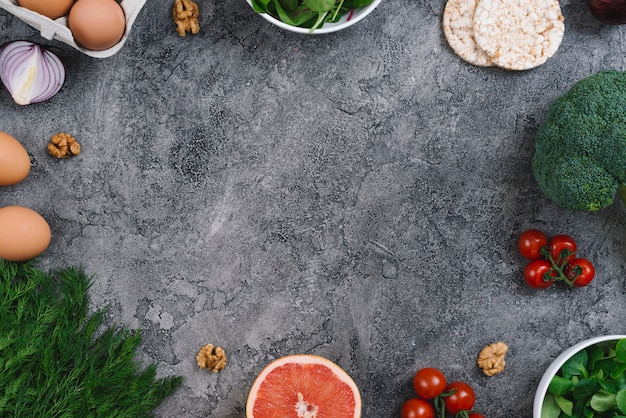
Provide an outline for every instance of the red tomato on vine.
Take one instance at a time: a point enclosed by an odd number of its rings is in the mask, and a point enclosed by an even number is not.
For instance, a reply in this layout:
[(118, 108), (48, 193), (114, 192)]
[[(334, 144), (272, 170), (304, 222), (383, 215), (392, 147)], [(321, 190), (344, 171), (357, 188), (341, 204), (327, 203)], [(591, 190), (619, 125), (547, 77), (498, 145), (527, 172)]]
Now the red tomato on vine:
[(548, 238), (545, 233), (537, 229), (530, 229), (522, 232), (518, 240), (518, 251), (523, 257), (529, 260), (533, 260), (542, 257), (541, 250), (548, 245)]
[(415, 398), (411, 398), (406, 401), (403, 405), (400, 414), (401, 418), (435, 418), (435, 411), (433, 406), (427, 401), (423, 399)]
[(525, 267), (523, 275), (525, 283), (531, 288), (540, 289), (544, 289), (550, 287), (554, 282), (552, 274), (552, 266), (550, 262), (542, 259), (536, 259), (529, 262)]
[(565, 270), (565, 275), (567, 276), (568, 280), (573, 281), (573, 287), (583, 287), (589, 285), (593, 279), (595, 275), (595, 269), (593, 265), (589, 260), (582, 258), (576, 258), (569, 262), (569, 263)]
[(446, 379), (443, 373), (439, 370), (435, 368), (424, 368), (416, 372), (413, 381), (414, 390), (420, 398), (429, 400), (434, 398), (442, 393), (446, 386)]
[(571, 262), (576, 257), (577, 245), (576, 241), (571, 236), (565, 235), (556, 235), (550, 239), (549, 245), (550, 249), (550, 254), (555, 263), (561, 267), (563, 267), (566, 262)]
[(447, 385), (444, 392), (453, 392), (452, 394), (443, 398), (445, 406), (446, 413), (454, 415), (461, 411), (469, 411), (473, 408), (475, 401), (475, 393), (471, 387), (466, 383), (458, 381), (456, 381)]

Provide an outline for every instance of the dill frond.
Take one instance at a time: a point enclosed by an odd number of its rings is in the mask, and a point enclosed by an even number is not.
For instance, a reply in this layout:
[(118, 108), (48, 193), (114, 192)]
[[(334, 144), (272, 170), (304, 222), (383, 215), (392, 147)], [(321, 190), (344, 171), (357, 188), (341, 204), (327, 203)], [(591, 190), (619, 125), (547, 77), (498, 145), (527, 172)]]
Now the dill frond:
[(89, 289), (93, 280), (82, 269), (68, 268), (47, 274), (36, 267), (33, 261), (17, 263), (0, 259), (0, 371), (0, 416), (19, 417), (121, 417), (130, 418), (151, 416), (151, 412), (182, 384), (182, 377), (174, 376), (157, 379), (155, 363), (143, 369), (134, 359), (136, 351), (141, 342), (141, 333), (121, 327), (104, 327), (104, 311), (89, 313)]

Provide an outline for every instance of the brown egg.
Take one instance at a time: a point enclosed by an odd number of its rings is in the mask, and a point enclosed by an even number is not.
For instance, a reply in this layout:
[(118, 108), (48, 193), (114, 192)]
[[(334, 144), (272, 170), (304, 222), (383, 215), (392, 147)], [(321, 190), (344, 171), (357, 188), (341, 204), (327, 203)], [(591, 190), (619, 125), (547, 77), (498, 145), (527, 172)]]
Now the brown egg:
[(75, 0), (18, 0), (18, 5), (48, 17), (54, 19), (67, 15)]
[(7, 186), (16, 184), (25, 179), (29, 173), (31, 166), (31, 161), (27, 152), (21, 144), (12, 136), (4, 132), (0, 132), (0, 186)]
[(19, 206), (7, 206), (0, 209), (0, 258), (12, 261), (25, 261), (36, 257), (42, 253), (48, 246), (51, 240), (51, 231), (49, 225), (41, 215), (31, 209)]
[(113, 0), (77, 0), (70, 10), (68, 18), (68, 25), (72, 33), (76, 43), (87, 49), (99, 51), (110, 48), (119, 42), (124, 34), (126, 26), (125, 12), (117, 1)]

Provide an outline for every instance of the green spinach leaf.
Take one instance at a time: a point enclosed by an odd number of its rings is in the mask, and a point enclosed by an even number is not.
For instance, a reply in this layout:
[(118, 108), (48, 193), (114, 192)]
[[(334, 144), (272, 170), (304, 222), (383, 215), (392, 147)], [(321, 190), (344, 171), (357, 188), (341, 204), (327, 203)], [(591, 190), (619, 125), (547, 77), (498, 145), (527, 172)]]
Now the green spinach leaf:
[(602, 390), (594, 394), (593, 395), (590, 400), (590, 405), (595, 411), (602, 412), (608, 411), (615, 408), (617, 405), (616, 399), (616, 395)]
[(594, 345), (580, 351), (571, 357), (561, 368), (551, 381), (542, 409), (542, 418), (558, 418), (567, 417), (590, 418), (626, 418), (626, 339), (616, 341), (610, 341)]
[(547, 393), (542, 405), (541, 418), (559, 418), (561, 410), (556, 401), (553, 395)]
[(583, 379), (573, 387), (572, 392), (573, 398), (577, 400), (583, 399), (587, 399), (600, 389), (598, 381), (591, 379)]
[(616, 393), (616, 403), (619, 410), (621, 414), (626, 414), (626, 390), (623, 389)]
[(572, 416), (572, 412), (574, 404), (572, 401), (563, 396), (557, 395), (554, 398), (556, 403), (560, 409), (562, 411), (568, 416)]
[(551, 381), (548, 389), (551, 394), (556, 395), (564, 395), (569, 391), (573, 384), (572, 380), (556, 375)]
[(346, 13), (351, 13), (354, 9), (366, 6), (372, 3), (374, 0), (251, 0), (253, 8), (257, 13), (266, 13), (286, 24), (297, 27), (309, 28), (312, 31), (323, 26), (326, 23), (334, 23), (339, 22)]
[(570, 358), (562, 367), (563, 376), (567, 377), (578, 376), (588, 377), (587, 365), (588, 361), (588, 355), (586, 350), (581, 350)]

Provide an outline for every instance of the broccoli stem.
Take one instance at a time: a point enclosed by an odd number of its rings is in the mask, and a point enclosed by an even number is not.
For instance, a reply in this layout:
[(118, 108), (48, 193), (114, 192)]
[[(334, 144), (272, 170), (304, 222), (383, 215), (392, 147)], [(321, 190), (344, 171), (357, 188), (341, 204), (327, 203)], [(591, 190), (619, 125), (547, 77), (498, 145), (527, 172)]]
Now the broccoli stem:
[(622, 201), (626, 206), (626, 184), (622, 184), (619, 188), (617, 192), (618, 197), (622, 200)]

